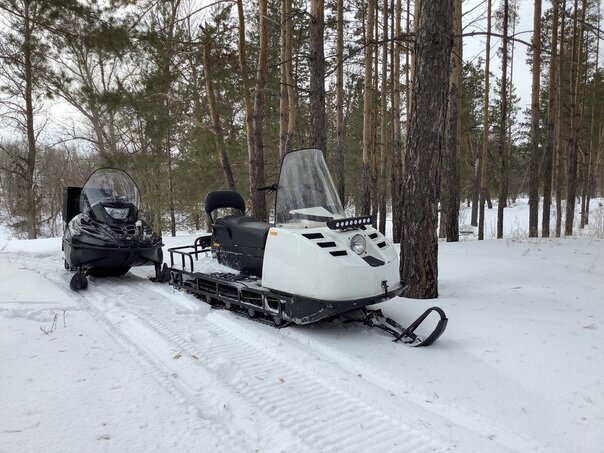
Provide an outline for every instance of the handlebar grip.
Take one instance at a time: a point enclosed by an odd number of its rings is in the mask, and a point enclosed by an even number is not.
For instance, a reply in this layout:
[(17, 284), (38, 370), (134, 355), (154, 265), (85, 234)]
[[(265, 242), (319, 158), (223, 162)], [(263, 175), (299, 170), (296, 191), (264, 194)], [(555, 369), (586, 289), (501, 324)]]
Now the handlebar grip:
[(264, 191), (275, 191), (277, 188), (277, 184), (273, 184), (269, 186), (261, 187), (257, 188), (258, 193), (259, 192)]

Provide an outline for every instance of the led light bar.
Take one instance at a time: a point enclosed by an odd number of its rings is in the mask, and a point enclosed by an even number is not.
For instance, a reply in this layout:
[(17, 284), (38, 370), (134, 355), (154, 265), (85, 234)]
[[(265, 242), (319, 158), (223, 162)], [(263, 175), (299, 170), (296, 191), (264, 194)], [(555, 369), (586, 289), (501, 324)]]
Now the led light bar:
[(356, 217), (341, 219), (335, 219), (327, 221), (327, 226), (331, 229), (338, 230), (353, 229), (357, 229), (364, 225), (372, 224), (372, 220), (371, 216), (359, 216), (361, 217)]

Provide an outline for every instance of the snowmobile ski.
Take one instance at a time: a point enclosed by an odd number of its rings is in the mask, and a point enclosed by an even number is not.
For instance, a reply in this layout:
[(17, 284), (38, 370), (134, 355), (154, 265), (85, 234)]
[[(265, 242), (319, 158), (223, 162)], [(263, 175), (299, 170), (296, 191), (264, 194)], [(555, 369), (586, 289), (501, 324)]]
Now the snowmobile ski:
[[(384, 315), (381, 310), (377, 310), (363, 309), (364, 318), (360, 319), (349, 319), (345, 321), (346, 323), (358, 322), (370, 327), (376, 327), (386, 332), (395, 337), (394, 342), (401, 342), (407, 345), (416, 347), (421, 346), (428, 346), (436, 342), (445, 330), (448, 322), (448, 319), (442, 309), (438, 307), (432, 307), (427, 310), (406, 328), (402, 327), (399, 323)], [(437, 313), (440, 319), (431, 333), (423, 339), (414, 332), (422, 324), (431, 313)]]

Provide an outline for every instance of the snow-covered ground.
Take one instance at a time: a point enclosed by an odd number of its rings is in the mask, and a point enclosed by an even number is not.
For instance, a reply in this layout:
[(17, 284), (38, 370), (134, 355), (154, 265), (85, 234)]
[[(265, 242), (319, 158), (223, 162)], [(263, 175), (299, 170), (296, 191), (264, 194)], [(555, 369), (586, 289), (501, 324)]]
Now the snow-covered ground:
[[(574, 237), (562, 239), (526, 239), (527, 202), (522, 201), (506, 211), (508, 239), (439, 244), (441, 298), (434, 302), (398, 298), (380, 305), (385, 313), (400, 321), (408, 321), (433, 304), (444, 308), (450, 320), (447, 330), (437, 343), (427, 348), (410, 348), (393, 342), (379, 330), (334, 321), (278, 330), (208, 306), (189, 295), (145, 280), (151, 269), (141, 268), (121, 278), (90, 279), (90, 289), (79, 294), (70, 291), (58, 239), (0, 242), (0, 452), (205, 451), (279, 452), (356, 451), (525, 451), (600, 452), (604, 441), (604, 241), (598, 229), (598, 200), (594, 200), (590, 229)], [(191, 235), (168, 240), (169, 245), (190, 243)], [(487, 211), (487, 232), (495, 214)]]

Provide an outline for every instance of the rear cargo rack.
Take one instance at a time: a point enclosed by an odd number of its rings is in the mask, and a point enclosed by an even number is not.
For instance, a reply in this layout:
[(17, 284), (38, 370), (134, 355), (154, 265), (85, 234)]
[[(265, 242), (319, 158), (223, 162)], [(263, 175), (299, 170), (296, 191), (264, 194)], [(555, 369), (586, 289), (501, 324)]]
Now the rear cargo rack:
[(170, 268), (174, 268), (174, 255), (180, 255), (181, 260), (182, 270), (186, 270), (186, 263), (188, 258), (189, 272), (194, 272), (194, 261), (198, 260), (200, 254), (205, 254), (210, 253), (211, 238), (211, 234), (206, 234), (196, 238), (193, 245), (180, 246), (169, 248), (168, 251), (170, 255)]

